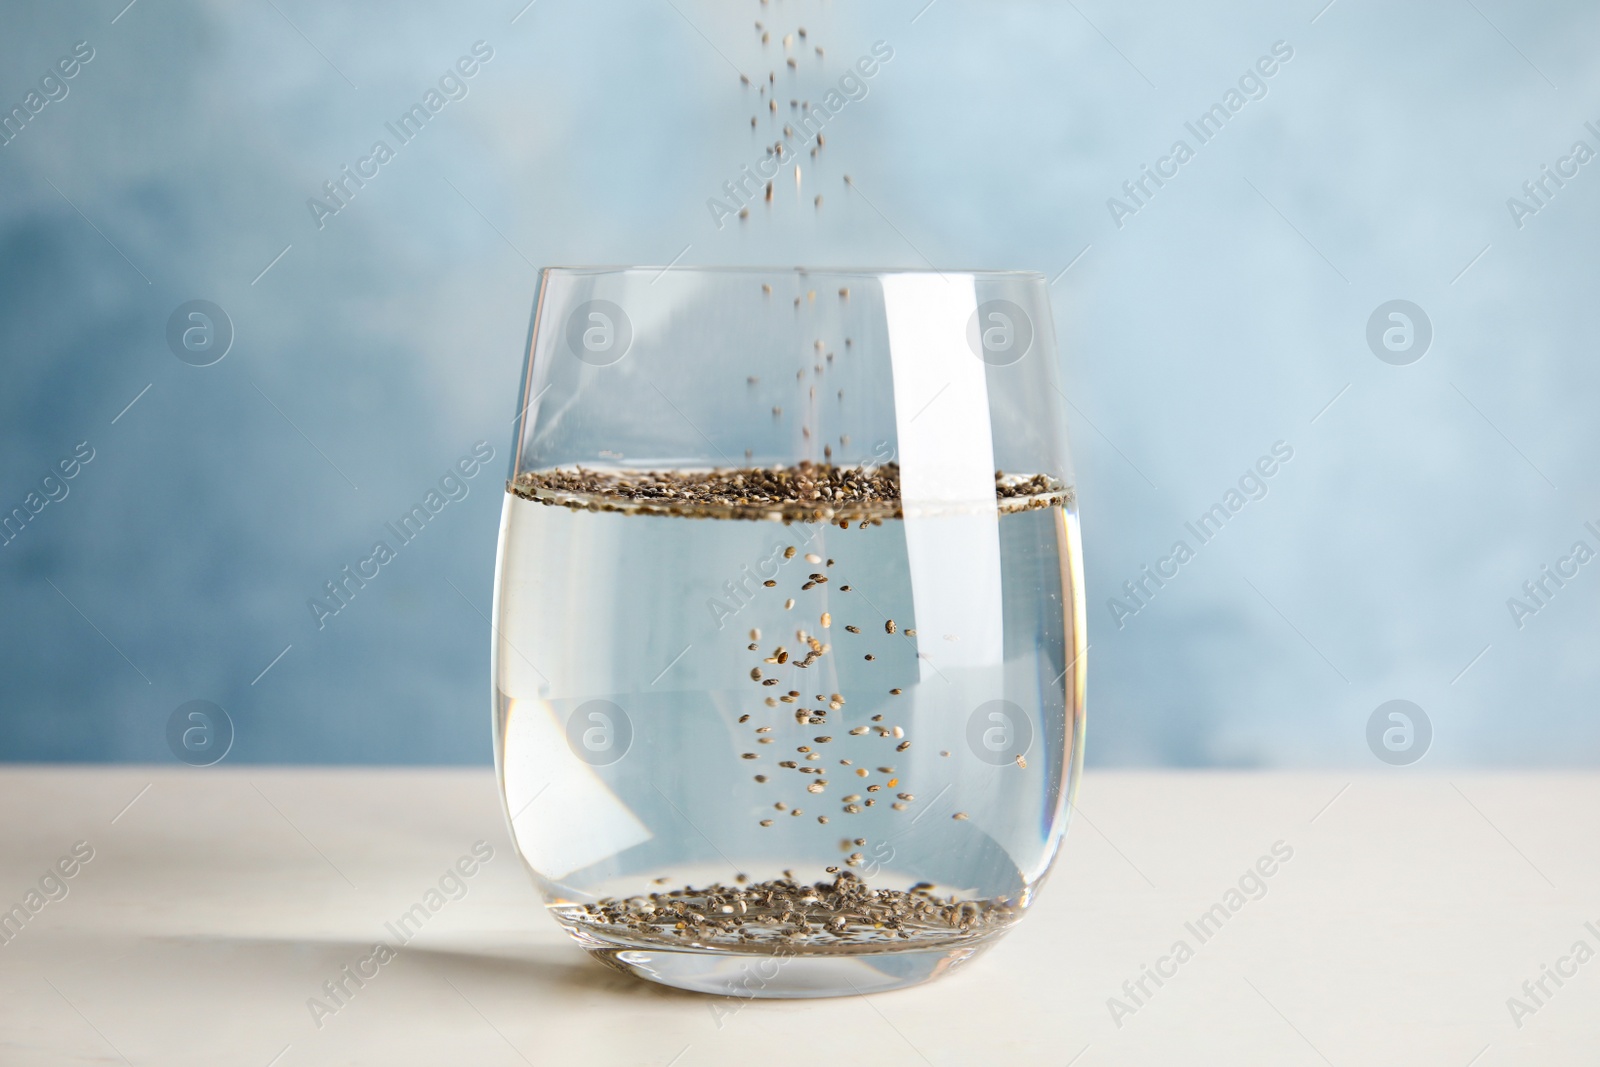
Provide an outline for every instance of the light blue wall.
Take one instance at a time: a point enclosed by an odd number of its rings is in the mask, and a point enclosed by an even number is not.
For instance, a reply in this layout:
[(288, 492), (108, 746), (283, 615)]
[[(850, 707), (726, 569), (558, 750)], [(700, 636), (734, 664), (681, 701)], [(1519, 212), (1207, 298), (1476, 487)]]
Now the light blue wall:
[[(0, 759), (167, 760), (167, 716), (187, 699), (215, 700), (237, 723), (233, 761), (470, 762), (488, 759), (487, 622), (499, 493), (536, 265), (582, 263), (784, 263), (1031, 268), (1053, 277), (1062, 357), (1074, 402), (1090, 606), (1090, 762), (1379, 767), (1366, 746), (1367, 717), (1386, 699), (1415, 700), (1434, 724), (1430, 765), (1595, 763), (1599, 563), (1586, 566), (1518, 628), (1506, 601), (1600, 524), (1594, 292), (1600, 164), (1587, 165), (1519, 228), (1506, 201), (1600, 124), (1599, 11), (1583, 3), (1252, 3), (883, 3), (538, 0), (453, 4), (216, 3), (13, 3), (0, 17), (0, 107), (9, 111), (78, 40), (95, 54), (0, 155), (0, 509), (21, 504), (50, 467), (86, 440), (95, 456), (0, 554)], [(803, 22), (811, 32), (792, 96), (813, 96), (879, 39), (895, 54), (831, 123), (802, 193), (719, 230), (705, 202), (768, 138), (734, 69), (763, 78), (781, 48), (762, 49), (750, 23), (762, 13), (779, 31)], [(371, 586), (319, 632), (305, 602), (481, 439), (497, 458)], [(494, 55), (437, 117), (319, 230), (306, 203), (481, 39)], [(1117, 623), (1108, 602), (1280, 440), (1294, 456), (1138, 613)], [(232, 351), (214, 367), (185, 366), (166, 347), (167, 316), (190, 299), (214, 300), (236, 325)], [(1373, 309), (1397, 297), (1422, 306), (1435, 333), (1424, 359), (1405, 367), (1379, 361), (1364, 336)], [(1281, 40), (1294, 53), (1208, 144), (1184, 129)], [(1119, 227), (1106, 202), (1182, 137), (1195, 156)]]

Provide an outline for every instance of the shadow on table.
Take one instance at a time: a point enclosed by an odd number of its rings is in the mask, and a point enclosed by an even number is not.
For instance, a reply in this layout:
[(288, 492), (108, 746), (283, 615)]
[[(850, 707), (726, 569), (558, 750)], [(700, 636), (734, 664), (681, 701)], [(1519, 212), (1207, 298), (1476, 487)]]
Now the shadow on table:
[[(702, 1004), (713, 998), (640, 980), (595, 962), (577, 946), (562, 944), (534, 944), (491, 952), (444, 946), (426, 946), (414, 942), (400, 946), (387, 967), (412, 965), (452, 982), (475, 986), (481, 981), (503, 991), (544, 998), (568, 997), (575, 993), (607, 994), (632, 1002)], [(183, 935), (165, 938), (170, 944), (200, 947), (228, 954), (232, 950), (274, 970), (292, 961), (296, 972), (310, 966), (309, 956), (334, 979), (342, 968), (372, 954), (374, 943), (335, 939), (221, 937), (198, 935)]]

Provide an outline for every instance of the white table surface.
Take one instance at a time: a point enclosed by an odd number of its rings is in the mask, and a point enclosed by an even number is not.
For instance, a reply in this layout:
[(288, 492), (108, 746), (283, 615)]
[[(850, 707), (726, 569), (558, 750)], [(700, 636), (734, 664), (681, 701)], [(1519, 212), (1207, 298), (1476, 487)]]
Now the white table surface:
[[(940, 982), (874, 997), (792, 1002), (718, 1000), (646, 985), (589, 962), (544, 913), (508, 841), (488, 770), (29, 768), (0, 769), (0, 905), (8, 909), (80, 840), (95, 854), (0, 952), (0, 1065), (102, 1064), (291, 1067), (326, 1064), (759, 1065), (1181, 1064), (1498, 1066), (1504, 1064), (1600, 1064), (1600, 958), (1590, 959), (1517, 1025), (1506, 1002), (1581, 939), (1599, 952), (1600, 862), (1600, 774), (1088, 773), (1075, 820), (1050, 884), (1022, 926), (988, 953)], [(496, 854), (396, 957), (319, 1027), (306, 1004), (324, 983), (387, 937), (384, 927), (481, 838)], [(1204, 945), (1185, 929), (1280, 840), (1294, 856)], [(1196, 951), (1135, 1013), (1115, 1022), (1106, 1002), (1181, 937)]]

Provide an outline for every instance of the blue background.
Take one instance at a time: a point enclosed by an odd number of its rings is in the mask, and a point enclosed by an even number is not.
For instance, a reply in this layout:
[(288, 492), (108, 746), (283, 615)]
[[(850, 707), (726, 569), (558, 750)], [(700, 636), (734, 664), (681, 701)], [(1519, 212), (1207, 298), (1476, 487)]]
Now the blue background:
[[(708, 0), (355, 5), (289, 0), (110, 3), (8, 4), (0, 20), (0, 111), (13, 108), (78, 40), (95, 56), (0, 154), (0, 511), (20, 505), (50, 467), (87, 440), (96, 456), (0, 554), (0, 759), (168, 761), (166, 719), (185, 700), (215, 700), (238, 727), (230, 761), (463, 763), (489, 759), (487, 652), (494, 537), (536, 266), (572, 263), (923, 265), (1036, 269), (1050, 278), (1073, 412), (1090, 607), (1090, 763), (1372, 768), (1365, 723), (1384, 700), (1415, 700), (1434, 724), (1427, 765), (1596, 763), (1600, 564), (1587, 565), (1519, 628), (1506, 603), (1598, 521), (1594, 244), (1600, 164), (1587, 165), (1519, 228), (1506, 203), (1600, 120), (1599, 10), (1577, 2), (1081, 3), (713, 3)], [(719, 229), (705, 202), (774, 136), (736, 77), (779, 69), (780, 96), (815, 96), (878, 39), (895, 49), (862, 98), (832, 120), (803, 192)], [(305, 603), (482, 439), (496, 450), (489, 470), (320, 632)], [(495, 53), (452, 101), (320, 230), (306, 203), (482, 39)], [(1279, 440), (1295, 455), (1148, 605), (1118, 627), (1108, 603)], [(1266, 87), (1120, 228), (1106, 202), (1159, 157), (1278, 40), (1294, 50)], [(194, 298), (221, 304), (237, 331), (227, 358), (201, 369), (175, 359), (164, 336), (173, 309)], [(1390, 366), (1367, 346), (1368, 316), (1393, 298), (1421, 305), (1435, 336), (1420, 362)], [(795, 76), (783, 69), (778, 34), (802, 23), (810, 32)], [(751, 25), (760, 16), (778, 32), (764, 50)]]

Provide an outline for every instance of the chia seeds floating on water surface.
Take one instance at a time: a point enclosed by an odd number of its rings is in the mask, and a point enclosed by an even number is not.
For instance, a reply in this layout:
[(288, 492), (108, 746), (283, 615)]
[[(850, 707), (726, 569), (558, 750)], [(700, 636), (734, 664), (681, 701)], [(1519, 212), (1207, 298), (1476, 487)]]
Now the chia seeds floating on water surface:
[[(597, 469), (576, 466), (524, 472), (508, 484), (508, 491), (529, 500), (579, 510), (671, 515), (684, 517), (846, 523), (854, 519), (877, 525), (887, 518), (902, 518), (899, 465), (847, 467), (803, 461), (789, 467), (666, 471)], [(1012, 475), (996, 472), (995, 493), (998, 512), (1009, 513), (1069, 505), (1075, 497), (1073, 488), (1045, 474)], [(810, 575), (819, 584), (827, 583), (826, 575)]]

